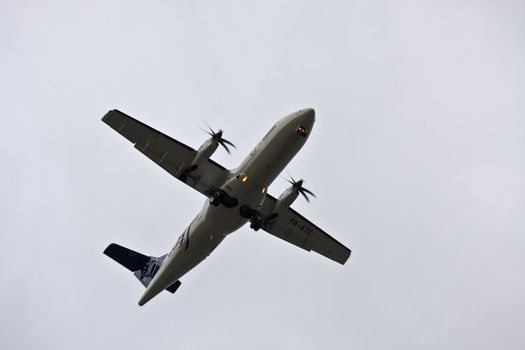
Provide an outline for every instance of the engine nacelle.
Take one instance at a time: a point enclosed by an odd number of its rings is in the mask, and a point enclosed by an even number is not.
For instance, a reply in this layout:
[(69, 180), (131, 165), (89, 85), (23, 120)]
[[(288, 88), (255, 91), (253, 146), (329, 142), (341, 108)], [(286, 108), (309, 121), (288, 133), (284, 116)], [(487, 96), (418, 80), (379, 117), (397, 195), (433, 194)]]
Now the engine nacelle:
[(292, 203), (296, 200), (299, 194), (299, 191), (293, 186), (291, 186), (285, 190), (279, 197), (272, 212), (272, 216), (275, 218), (290, 207)]
[(196, 153), (190, 165), (187, 169), (189, 171), (193, 171), (198, 168), (198, 166), (209, 159), (213, 153), (217, 150), (219, 143), (212, 137), (203, 143)]

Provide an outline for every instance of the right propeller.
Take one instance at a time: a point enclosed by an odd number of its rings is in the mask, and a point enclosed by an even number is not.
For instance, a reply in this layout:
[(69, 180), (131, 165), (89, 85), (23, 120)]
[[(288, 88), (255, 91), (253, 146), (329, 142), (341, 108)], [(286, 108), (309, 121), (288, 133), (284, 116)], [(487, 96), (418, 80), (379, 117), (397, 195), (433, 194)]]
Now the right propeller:
[(312, 196), (316, 198), (315, 194), (313, 193), (309, 190), (303, 187), (303, 184), (304, 180), (302, 179), (298, 181), (296, 181), (289, 173), (288, 175), (290, 176), (291, 180), (287, 180), (292, 186), (292, 187), (302, 195), (303, 195), (307, 202), (311, 202), (307, 194)]

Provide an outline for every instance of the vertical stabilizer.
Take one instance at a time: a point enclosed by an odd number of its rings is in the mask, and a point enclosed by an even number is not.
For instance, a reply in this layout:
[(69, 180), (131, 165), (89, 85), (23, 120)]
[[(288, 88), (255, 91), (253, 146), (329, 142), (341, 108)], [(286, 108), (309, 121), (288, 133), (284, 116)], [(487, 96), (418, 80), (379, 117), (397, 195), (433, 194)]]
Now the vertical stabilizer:
[[(159, 257), (147, 256), (124, 247), (114, 243), (112, 243), (105, 249), (103, 253), (123, 266), (132, 272), (137, 279), (147, 288), (165, 260), (166, 255)], [(181, 281), (176, 281), (167, 288), (165, 289), (174, 294), (181, 284)]]

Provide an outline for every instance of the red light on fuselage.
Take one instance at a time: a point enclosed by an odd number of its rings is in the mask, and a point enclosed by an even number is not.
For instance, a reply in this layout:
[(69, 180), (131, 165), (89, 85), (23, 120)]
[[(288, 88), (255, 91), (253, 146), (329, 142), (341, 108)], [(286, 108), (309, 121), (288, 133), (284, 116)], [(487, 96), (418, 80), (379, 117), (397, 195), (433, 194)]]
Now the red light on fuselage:
[(297, 133), (303, 137), (306, 137), (308, 133), (307, 129), (302, 126), (299, 126), (296, 130)]

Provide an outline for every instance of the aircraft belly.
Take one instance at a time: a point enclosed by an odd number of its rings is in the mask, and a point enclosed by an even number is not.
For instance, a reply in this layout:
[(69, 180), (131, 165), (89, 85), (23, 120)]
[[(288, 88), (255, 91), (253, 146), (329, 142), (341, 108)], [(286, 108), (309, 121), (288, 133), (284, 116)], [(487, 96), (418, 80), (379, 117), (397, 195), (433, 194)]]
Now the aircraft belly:
[(174, 255), (167, 264), (166, 269), (166, 274), (170, 277), (170, 281), (174, 282), (179, 279), (201, 262), (221, 243), (225, 236), (217, 234), (205, 233), (198, 235), (194, 234), (190, 236), (190, 240), (187, 249), (183, 246), (173, 253)]
[(201, 212), (188, 228), (182, 233), (174, 247), (167, 257), (161, 269), (158, 274), (164, 273), (167, 277), (165, 284), (169, 285), (179, 279), (201, 262), (222, 242), (226, 235), (236, 230), (246, 223), (246, 219), (241, 217), (238, 212), (238, 208), (227, 208), (223, 206), (213, 207), (206, 202)]
[(206, 258), (222, 241), (226, 236), (223, 234), (216, 234), (201, 222), (200, 224), (190, 225), (189, 230), (184, 231), (181, 237), (187, 237), (178, 240), (175, 246), (167, 256), (159, 270), (138, 303), (142, 305), (171, 285), (182, 277)]
[(186, 273), (207, 257), (222, 241), (225, 237), (224, 227), (217, 225), (210, 225), (207, 215), (204, 220), (191, 226), (186, 238), (180, 246), (176, 246), (175, 250), (169, 254), (174, 254), (173, 260), (169, 262), (170, 266), (170, 274), (178, 279), (182, 277)]
[[(205, 214), (205, 220), (210, 232), (217, 234), (221, 234), (226, 235), (231, 233), (235, 231), (244, 225), (248, 220), (240, 216), (239, 211), (239, 206), (228, 208), (220, 204), (218, 207), (209, 206)], [(234, 191), (230, 192), (232, 196), (238, 199), (241, 204), (243, 202), (243, 198), (239, 198), (236, 193)]]
[(250, 162), (241, 165), (236, 171), (246, 174), (251, 182), (261, 186), (269, 186), (284, 169), (293, 157), (294, 157), (304, 144), (304, 139), (297, 138), (294, 143), (288, 138), (274, 139), (271, 143), (263, 144), (254, 154)]

